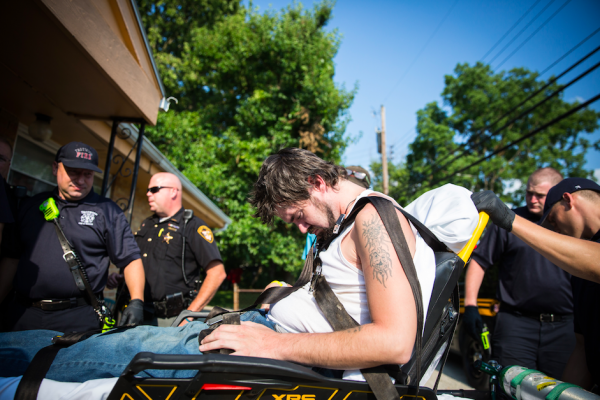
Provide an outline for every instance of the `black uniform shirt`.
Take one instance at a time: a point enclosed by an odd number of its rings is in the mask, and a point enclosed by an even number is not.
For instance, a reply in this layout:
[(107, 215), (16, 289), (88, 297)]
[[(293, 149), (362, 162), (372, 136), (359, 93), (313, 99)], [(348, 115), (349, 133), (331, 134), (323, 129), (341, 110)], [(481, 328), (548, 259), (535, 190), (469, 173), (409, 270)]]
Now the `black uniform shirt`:
[[(472, 257), (485, 269), (499, 262), (499, 282), (497, 296), (502, 303), (526, 311), (537, 313), (573, 314), (573, 302), (570, 275), (553, 264), (516, 236), (490, 223), (477, 247), (474, 251)], [(537, 222), (539, 218), (527, 210), (526, 206), (513, 210), (516, 214), (533, 222)]]
[(11, 223), (5, 224), (3, 231), (0, 255), (4, 255), (8, 251), (10, 254), (18, 245), (16, 220), (18, 216), (19, 205), (29, 196), (26, 196), (26, 187), (12, 186), (5, 182), (4, 185), (11, 211), (14, 221)]
[[(572, 277), (573, 296), (575, 308), (574, 315), (574, 320), (575, 332), (584, 335), (586, 359), (588, 369), (591, 374), (594, 383), (600, 386), (600, 365), (597, 360), (600, 360), (600, 284), (582, 279), (577, 277)], [(600, 243), (600, 230), (590, 240)]]
[(60, 211), (60, 223), (67, 238), (71, 243), (83, 264), (94, 292), (100, 294), (106, 285), (108, 268), (111, 260), (117, 267), (123, 268), (133, 261), (141, 257), (129, 225), (121, 209), (111, 200), (100, 196), (91, 191), (85, 198), (78, 202), (68, 202), (59, 198), (56, 191), (41, 193), (27, 200), (20, 209), (17, 221), (19, 247), (6, 256), (20, 259), (14, 282), (14, 286), (17, 292), (32, 299), (62, 299), (82, 296), (66, 263), (63, 258), (63, 254), (53, 222), (46, 221), (39, 207), (45, 200), (53, 196)]
[(5, 182), (2, 176), (0, 176), (0, 223), (6, 224), (14, 222), (13, 215), (12, 215), (10, 202), (6, 191)]
[(210, 262), (216, 260), (221, 261), (221, 255), (216, 245), (214, 235), (203, 220), (195, 216), (188, 222), (185, 231), (186, 240), (185, 269), (189, 285), (184, 282), (182, 268), (182, 252), (183, 238), (181, 233), (184, 228), (183, 214), (185, 209), (181, 208), (173, 217), (161, 222), (159, 217), (155, 215), (144, 220), (139, 230), (135, 234), (136, 241), (140, 248), (146, 276), (145, 299), (157, 301), (162, 299), (167, 295), (181, 292), (185, 294), (194, 289), (194, 280), (199, 277), (201, 270), (207, 267)]

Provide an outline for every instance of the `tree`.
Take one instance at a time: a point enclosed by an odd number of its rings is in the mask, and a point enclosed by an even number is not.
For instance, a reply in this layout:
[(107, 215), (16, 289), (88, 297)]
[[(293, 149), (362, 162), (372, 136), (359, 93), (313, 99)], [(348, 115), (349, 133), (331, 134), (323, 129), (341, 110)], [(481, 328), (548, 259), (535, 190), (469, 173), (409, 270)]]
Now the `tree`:
[[(388, 160), (388, 189), (389, 195), (395, 199), (401, 205), (406, 205), (410, 203), (410, 198), (406, 189), (408, 184), (409, 173), (404, 162), (394, 164), (392, 160)], [(374, 190), (383, 192), (382, 170), (382, 166), (381, 162), (373, 162), (370, 166), (370, 168), (373, 173), (372, 185)]]
[(261, 13), (236, 1), (199, 1), (168, 0), (155, 2), (143, 0), (140, 8), (157, 64), (168, 93), (179, 99), (179, 104), (172, 112), (160, 114), (157, 127), (148, 129), (148, 137), (185, 175), (220, 207), (234, 221), (227, 229), (216, 234), (226, 267), (259, 267), (259, 285), (283, 272), (295, 274), (302, 268), (301, 256), (304, 238), (295, 228), (278, 221), (270, 228), (251, 216), (253, 211), (246, 201), (264, 159), (281, 148), (291, 146), (306, 148), (331, 161), (338, 162), (346, 144), (345, 129), (348, 119), (346, 112), (353, 100), (354, 92), (335, 85), (333, 59), (341, 42), (337, 31), (327, 33), (324, 28), (331, 17), (332, 4), (326, 2), (315, 5), (312, 11), (305, 11), (299, 3), (279, 12)]
[[(518, 190), (511, 193), (504, 193), (507, 185), (517, 180), (524, 184), (531, 173), (539, 168), (549, 166), (556, 168), (566, 176), (590, 176), (592, 172), (584, 169), (585, 154), (591, 144), (583, 135), (597, 130), (600, 113), (588, 108), (579, 111), (520, 143), (459, 174), (453, 173), (486, 156), (577, 106), (578, 102), (566, 102), (562, 92), (515, 122), (510, 121), (560, 88), (560, 84), (554, 83), (513, 112), (508, 112), (548, 82), (538, 79), (538, 74), (523, 68), (515, 68), (508, 72), (494, 73), (488, 65), (478, 63), (473, 66), (458, 63), (453, 75), (446, 75), (442, 96), (445, 107), (440, 107), (437, 102), (430, 103), (417, 112), (417, 138), (410, 144), (405, 166), (406, 186), (391, 191), (397, 196), (409, 201), (426, 191), (450, 182), (472, 190), (489, 189), (500, 195), (504, 200), (518, 205), (524, 202), (524, 185)], [(506, 128), (499, 129), (510, 122)]]

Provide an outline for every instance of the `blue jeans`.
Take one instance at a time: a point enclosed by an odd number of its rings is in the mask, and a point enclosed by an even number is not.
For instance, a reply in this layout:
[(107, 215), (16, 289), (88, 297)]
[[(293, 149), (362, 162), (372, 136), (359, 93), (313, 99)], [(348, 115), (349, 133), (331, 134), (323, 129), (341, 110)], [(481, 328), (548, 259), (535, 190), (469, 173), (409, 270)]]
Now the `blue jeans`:
[[(81, 342), (59, 351), (46, 377), (53, 380), (65, 382), (82, 382), (93, 379), (119, 377), (133, 357), (140, 352), (152, 352), (158, 354), (188, 354), (201, 355), (197, 338), (201, 330), (209, 328), (204, 322), (191, 322), (182, 327), (172, 328), (162, 328), (151, 326), (142, 326), (115, 333), (108, 332), (95, 335)], [(51, 339), (62, 332), (43, 330), (0, 333), (0, 377), (13, 377), (23, 375), (32, 359), (41, 348), (51, 345)], [(144, 377), (171, 378), (187, 378), (195, 376), (196, 370), (150, 370), (138, 374)], [(240, 320), (258, 323), (274, 329), (275, 324), (266, 319), (264, 310), (253, 310), (242, 315)]]

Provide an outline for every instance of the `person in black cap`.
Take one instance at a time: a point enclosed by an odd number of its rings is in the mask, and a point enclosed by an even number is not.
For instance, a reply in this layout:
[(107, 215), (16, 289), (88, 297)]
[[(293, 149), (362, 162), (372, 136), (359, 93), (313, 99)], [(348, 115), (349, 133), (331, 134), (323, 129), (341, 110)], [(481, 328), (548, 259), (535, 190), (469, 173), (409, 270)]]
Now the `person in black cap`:
[[(541, 371), (552, 377), (560, 377), (575, 345), (575, 336), (573, 332), (573, 302), (570, 275), (556, 266), (516, 236), (490, 223), (473, 253), (465, 278), (465, 311), (462, 317), (466, 333), (479, 342), (484, 325), (477, 304), (478, 295), (485, 273), (491, 268), (498, 268), (497, 299), (501, 302), (500, 311), (496, 317), (492, 340), (492, 357), (502, 365), (518, 365)], [(528, 179), (526, 190), (526, 206), (512, 210), (518, 215), (532, 222), (538, 222), (542, 216), (547, 192), (564, 178), (554, 168), (543, 168), (534, 172)]]
[(41, 193), (27, 200), (20, 208), (17, 219), (17, 246), (5, 254), (0, 267), (4, 279), (0, 283), (0, 301), (5, 298), (12, 284), (16, 293), (6, 320), (8, 329), (13, 331), (37, 329), (46, 329), (67, 332), (97, 329), (100, 321), (86, 292), (79, 290), (67, 263), (53, 222), (47, 221), (39, 206), (50, 198), (54, 199), (59, 212), (58, 220), (63, 231), (82, 263), (93, 292), (100, 299), (107, 280), (107, 271), (111, 261), (118, 267), (125, 269), (125, 279), (133, 299), (122, 318), (123, 323), (140, 323), (143, 318), (143, 295), (145, 278), (139, 250), (123, 212), (113, 201), (100, 196), (93, 191), (94, 172), (99, 172), (97, 151), (82, 142), (72, 142), (58, 149), (53, 166), (53, 172), (57, 180), (57, 187), (54, 191)]
[(370, 187), (371, 183), (370, 176), (369, 172), (365, 169), (359, 166), (349, 166), (345, 167), (348, 180), (354, 183), (367, 189)]
[(540, 224), (553, 227), (556, 232), (546, 229), (515, 214), (491, 191), (485, 191), (473, 194), (472, 198), (478, 210), (487, 212), (496, 225), (514, 234), (556, 265), (572, 275), (572, 280), (574, 303), (574, 322), (577, 343), (565, 369), (563, 380), (597, 391), (600, 386), (600, 309), (600, 234), (600, 185), (588, 179), (580, 178), (569, 178), (563, 180), (548, 192), (542, 218)]

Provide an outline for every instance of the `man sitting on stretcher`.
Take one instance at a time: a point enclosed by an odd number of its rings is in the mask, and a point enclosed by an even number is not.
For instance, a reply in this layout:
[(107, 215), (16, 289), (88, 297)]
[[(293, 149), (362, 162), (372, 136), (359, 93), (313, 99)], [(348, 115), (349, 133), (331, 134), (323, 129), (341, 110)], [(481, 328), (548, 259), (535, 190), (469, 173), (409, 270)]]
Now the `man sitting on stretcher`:
[[(143, 350), (161, 354), (192, 354), (222, 348), (234, 349), (234, 355), (256, 356), (291, 361), (313, 366), (344, 371), (346, 379), (361, 379), (359, 369), (386, 364), (404, 364), (410, 359), (415, 342), (417, 319), (414, 299), (408, 281), (375, 207), (368, 203), (357, 215), (354, 223), (346, 228), (320, 256), (323, 263), (322, 273), (347, 311), (361, 326), (350, 330), (334, 332), (319, 310), (307, 285), (271, 307), (269, 313), (250, 312), (242, 315), (242, 325), (222, 325), (204, 339), (198, 350), (196, 336), (206, 325), (197, 321), (180, 328), (139, 327), (115, 334), (109, 333), (95, 336), (60, 352), (46, 377), (61, 381), (74, 381), (119, 375), (134, 355)], [(311, 232), (322, 238), (330, 234), (340, 215), (348, 215), (356, 201), (363, 196), (384, 196), (346, 180), (345, 169), (326, 162), (306, 150), (288, 147), (269, 157), (263, 165), (250, 202), (257, 208), (256, 215), (268, 224), (276, 215), (286, 222), (296, 224), (302, 233)], [(405, 209), (425, 224), (451, 249), (458, 252), (470, 237), (477, 223), (478, 213), (470, 198), (470, 191), (455, 186), (447, 185), (421, 197)], [(6, 360), (0, 368), (0, 376), (17, 376), (23, 373), (31, 358), (39, 348), (50, 345), (50, 339), (58, 333), (47, 331), (31, 331), (0, 335), (0, 357)], [(396, 212), (415, 264), (422, 291), (423, 309), (427, 311), (435, 276), (435, 261), (433, 252), (403, 215)], [(195, 371), (152, 371), (152, 376), (190, 377)]]

